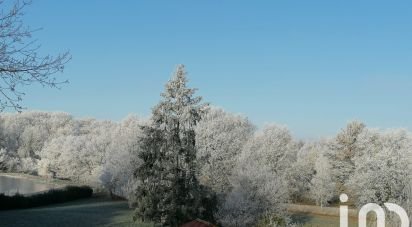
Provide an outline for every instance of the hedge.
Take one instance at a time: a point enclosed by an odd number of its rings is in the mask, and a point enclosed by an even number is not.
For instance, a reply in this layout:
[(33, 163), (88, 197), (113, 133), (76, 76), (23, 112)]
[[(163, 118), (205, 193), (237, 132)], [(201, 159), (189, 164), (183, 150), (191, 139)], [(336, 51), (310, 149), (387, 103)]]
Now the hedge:
[(51, 204), (61, 203), (78, 199), (83, 198), (87, 198), (91, 197), (93, 193), (93, 189), (87, 186), (67, 186), (61, 189), (52, 189), (46, 192), (34, 194), (26, 196), (20, 194), (16, 194), (12, 196), (8, 196), (0, 193), (0, 210), (19, 209), (29, 208), (48, 205)]

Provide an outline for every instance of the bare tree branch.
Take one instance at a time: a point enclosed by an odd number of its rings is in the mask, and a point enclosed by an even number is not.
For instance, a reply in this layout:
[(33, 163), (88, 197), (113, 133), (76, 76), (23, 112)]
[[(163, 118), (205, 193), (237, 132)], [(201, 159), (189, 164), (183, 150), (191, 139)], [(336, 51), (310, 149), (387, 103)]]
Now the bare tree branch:
[(38, 51), (41, 45), (36, 45), (36, 40), (32, 39), (32, 33), (40, 29), (33, 30), (28, 27), (24, 26), (22, 19), (25, 7), (29, 5), (31, 1), (23, 1), (17, 0), (13, 2), (0, 1), (0, 112), (7, 108), (11, 108), (20, 111), (24, 108), (19, 104), (25, 94), (19, 90), (26, 86), (37, 83), (43, 86), (59, 88), (59, 85), (69, 82), (66, 80), (58, 80), (55, 76), (56, 73), (62, 72), (66, 63), (71, 59), (71, 55), (67, 52), (53, 56), (49, 55), (43, 56), (39, 56)]

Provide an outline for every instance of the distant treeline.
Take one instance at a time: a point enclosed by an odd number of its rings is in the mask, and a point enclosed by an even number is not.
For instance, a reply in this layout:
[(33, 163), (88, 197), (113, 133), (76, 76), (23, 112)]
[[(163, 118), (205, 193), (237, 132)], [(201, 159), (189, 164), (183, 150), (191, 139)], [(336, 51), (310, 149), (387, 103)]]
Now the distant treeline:
[[(266, 217), (265, 214), (277, 214), (283, 217), (287, 215), (284, 203), (304, 202), (327, 206), (337, 201), (341, 193), (347, 193), (351, 203), (361, 206), (368, 202), (374, 202), (381, 204), (388, 201), (399, 204), (412, 214), (412, 139), (412, 133), (405, 129), (381, 130), (367, 127), (362, 122), (350, 122), (335, 135), (323, 139), (308, 141), (302, 141), (293, 137), (287, 127), (272, 124), (258, 129), (245, 116), (233, 114), (221, 109), (210, 108), (195, 127), (197, 178), (201, 184), (210, 188), (219, 196), (217, 219), (222, 226), (243, 226), (249, 226), (261, 220), (270, 222), (272, 217)], [(66, 113), (28, 112), (19, 114), (0, 114), (0, 170), (7, 172), (23, 172), (52, 177), (67, 178), (89, 185), (104, 187), (113, 194), (127, 198), (132, 205), (136, 204), (136, 190), (141, 184), (133, 174), (137, 168), (142, 167), (141, 148), (142, 126), (149, 124), (150, 120), (131, 116), (119, 122), (103, 121), (92, 119), (77, 119)], [(1, 207), (6, 203), (0, 200)]]

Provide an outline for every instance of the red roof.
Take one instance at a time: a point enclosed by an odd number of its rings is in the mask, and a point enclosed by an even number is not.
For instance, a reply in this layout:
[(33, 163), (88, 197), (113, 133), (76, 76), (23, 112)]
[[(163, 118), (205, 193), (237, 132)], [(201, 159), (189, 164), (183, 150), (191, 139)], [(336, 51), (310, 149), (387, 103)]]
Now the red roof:
[(198, 219), (194, 220), (190, 222), (186, 223), (180, 226), (183, 227), (216, 227), (216, 226), (212, 224), (202, 220)]

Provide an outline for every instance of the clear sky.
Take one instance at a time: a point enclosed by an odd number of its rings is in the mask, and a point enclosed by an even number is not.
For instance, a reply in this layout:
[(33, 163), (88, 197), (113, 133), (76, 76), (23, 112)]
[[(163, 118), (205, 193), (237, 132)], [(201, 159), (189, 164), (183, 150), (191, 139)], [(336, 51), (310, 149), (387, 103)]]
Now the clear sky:
[(312, 138), (334, 134), (350, 120), (358, 119), (373, 127), (401, 127), (412, 128), (412, 3), (407, 1), (268, 1), (232, 1), (212, 0), (208, 1), (176, 0), (119, 1), (89, 0), (85, 1), (63, 0), (56, 1), (36, 0), (26, 10), (25, 22), (33, 28), (44, 27), (33, 35), (42, 43), (42, 53), (56, 53), (69, 49), (73, 57), (62, 77), (71, 80), (62, 90), (44, 89), (37, 86), (28, 88), (23, 105), (34, 110), (66, 111), (80, 117), (95, 117), (99, 119), (119, 120), (130, 113), (147, 115), (159, 99), (159, 95), (177, 64), (185, 64), (189, 73), (190, 86), (197, 87), (205, 100), (232, 112), (243, 113), (258, 125), (273, 122), (288, 125), (292, 132), (299, 137)]

